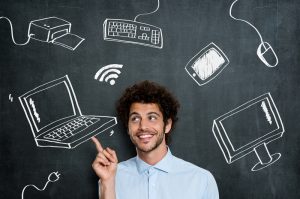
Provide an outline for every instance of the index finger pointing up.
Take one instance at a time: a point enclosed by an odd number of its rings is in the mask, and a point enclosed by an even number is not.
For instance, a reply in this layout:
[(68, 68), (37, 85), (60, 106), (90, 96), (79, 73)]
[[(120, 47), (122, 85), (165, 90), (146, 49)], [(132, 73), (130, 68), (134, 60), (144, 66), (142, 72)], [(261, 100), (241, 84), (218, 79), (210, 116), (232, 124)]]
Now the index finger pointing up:
[(93, 136), (92, 138), (91, 138), (95, 145), (98, 152), (102, 152), (103, 150), (103, 148), (101, 144), (97, 138)]

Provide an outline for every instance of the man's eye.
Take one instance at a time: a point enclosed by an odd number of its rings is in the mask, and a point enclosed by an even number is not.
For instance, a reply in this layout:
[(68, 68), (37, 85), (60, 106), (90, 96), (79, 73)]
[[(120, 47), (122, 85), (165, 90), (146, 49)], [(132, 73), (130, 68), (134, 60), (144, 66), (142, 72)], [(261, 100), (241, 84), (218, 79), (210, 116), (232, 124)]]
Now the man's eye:
[(153, 121), (157, 119), (157, 117), (155, 116), (149, 116), (149, 120)]
[(131, 120), (133, 122), (137, 122), (141, 119), (138, 117), (132, 117)]

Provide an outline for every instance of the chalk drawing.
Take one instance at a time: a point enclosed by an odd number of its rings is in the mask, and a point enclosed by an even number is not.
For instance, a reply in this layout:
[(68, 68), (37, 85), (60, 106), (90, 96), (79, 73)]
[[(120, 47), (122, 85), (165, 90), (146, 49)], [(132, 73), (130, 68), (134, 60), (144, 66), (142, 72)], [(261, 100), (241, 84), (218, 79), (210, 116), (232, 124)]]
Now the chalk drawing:
[(111, 137), (114, 133), (113, 129), (110, 133), (110, 135)]
[(221, 72), (229, 63), (229, 61), (227, 57), (221, 49), (212, 42), (201, 50), (191, 59), (189, 61), (185, 67), (185, 69), (187, 72), (198, 85), (201, 86), (206, 84), (212, 80), (221, 73)]
[(9, 94), (9, 101), (12, 102), (13, 102), (13, 98), (11, 94)]
[(61, 174), (57, 172), (53, 172), (49, 174), (48, 179), (48, 180), (45, 184), (43, 188), (38, 188), (36, 185), (32, 184), (26, 185), (23, 189), (21, 194), (21, 198), (24, 199), (24, 193), (26, 189), (26, 188), (30, 187), (34, 187), (36, 190), (40, 191), (44, 191), (46, 188), (48, 184), (48, 183), (53, 182), (54, 182), (58, 181)]
[(47, 147), (66, 148), (71, 149), (90, 139), (93, 136), (103, 132), (118, 123), (115, 117), (108, 116), (86, 115), (82, 114), (74, 91), (71, 83), (67, 75), (57, 79), (41, 85), (27, 92), (18, 98), (19, 99), (32, 131), (36, 145), (40, 147)]
[(28, 37), (27, 41), (24, 43), (17, 43), (14, 38), (13, 26), (10, 19), (6, 17), (2, 16), (1, 15), (0, 19), (4, 19), (8, 21), (10, 25), (11, 32), (11, 36), (12, 40), (15, 45), (25, 45), (29, 43), (30, 39), (33, 39), (38, 41), (56, 44), (73, 51), (74, 50), (81, 44), (81, 42), (85, 40), (85, 39), (78, 36), (74, 34), (70, 33), (71, 29), (71, 23), (63, 19), (56, 17), (50, 17), (31, 21), (29, 24), (27, 37)]
[(94, 77), (95, 80), (99, 80), (100, 82), (104, 82), (102, 81), (108, 82), (109, 80), (110, 85), (114, 85), (116, 83), (115, 80), (116, 79), (118, 78), (121, 73), (120, 69), (124, 66), (120, 64), (110, 64), (103, 67), (98, 70)]
[(281, 158), (281, 153), (270, 154), (267, 144), (283, 136), (284, 128), (281, 118), (270, 93), (266, 93), (256, 98), (251, 100), (215, 119), (213, 123), (212, 131), (227, 162), (229, 164), (247, 155), (254, 151), (259, 161), (256, 165), (252, 167), (251, 171), (257, 171), (269, 166)]
[(263, 39), (260, 33), (256, 27), (249, 22), (245, 20), (237, 18), (232, 15), (232, 9), (234, 5), (238, 0), (235, 0), (231, 5), (229, 10), (229, 14), (232, 19), (246, 23), (254, 29), (258, 35), (260, 39), (260, 43), (257, 50), (257, 55), (262, 62), (267, 66), (269, 67), (273, 67), (277, 66), (278, 62), (278, 58), (271, 45), (267, 42), (263, 41)]
[(104, 21), (103, 26), (103, 36), (104, 40), (109, 41), (113, 41), (118, 42), (136, 44), (156, 48), (163, 49), (163, 37), (161, 28), (148, 24), (136, 21), (139, 16), (145, 15), (149, 15), (155, 13), (159, 8), (160, 4), (159, 0), (158, 0), (158, 4), (156, 9), (149, 13), (143, 13), (136, 16), (134, 20), (116, 19), (112, 19), (108, 18)]
[(4, 16), (0, 16), (0, 20), (3, 19), (7, 20), (10, 26), (11, 38), (14, 44), (17, 45), (21, 46), (24, 45), (28, 44), (30, 40), (30, 37), (33, 35), (29, 34), (26, 42), (22, 43), (17, 43), (14, 38), (14, 35), (13, 26), (10, 19)]

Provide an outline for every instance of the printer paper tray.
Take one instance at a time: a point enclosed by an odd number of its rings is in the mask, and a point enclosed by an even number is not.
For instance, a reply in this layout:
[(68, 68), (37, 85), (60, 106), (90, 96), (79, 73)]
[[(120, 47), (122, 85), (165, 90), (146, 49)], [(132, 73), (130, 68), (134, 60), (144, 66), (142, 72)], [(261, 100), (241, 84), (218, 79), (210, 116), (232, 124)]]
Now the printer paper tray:
[(54, 44), (62, 46), (71, 50), (75, 50), (80, 44), (84, 39), (85, 38), (82, 38), (74, 34), (68, 33), (69, 34), (65, 34), (57, 38), (52, 41), (53, 43)]

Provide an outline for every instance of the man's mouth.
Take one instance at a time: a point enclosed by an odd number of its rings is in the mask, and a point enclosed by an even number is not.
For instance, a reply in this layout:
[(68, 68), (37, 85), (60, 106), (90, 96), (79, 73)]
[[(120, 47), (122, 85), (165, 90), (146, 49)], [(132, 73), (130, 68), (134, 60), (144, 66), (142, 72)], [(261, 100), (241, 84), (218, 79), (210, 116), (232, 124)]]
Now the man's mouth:
[(153, 134), (141, 134), (143, 135), (139, 135), (137, 136), (141, 139), (149, 138), (153, 137)]
[(137, 133), (137, 137), (143, 142), (147, 142), (151, 140), (150, 139), (154, 136), (154, 133), (139, 133), (138, 135)]

